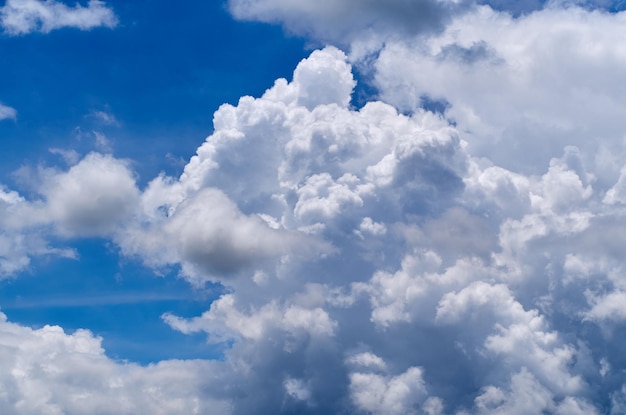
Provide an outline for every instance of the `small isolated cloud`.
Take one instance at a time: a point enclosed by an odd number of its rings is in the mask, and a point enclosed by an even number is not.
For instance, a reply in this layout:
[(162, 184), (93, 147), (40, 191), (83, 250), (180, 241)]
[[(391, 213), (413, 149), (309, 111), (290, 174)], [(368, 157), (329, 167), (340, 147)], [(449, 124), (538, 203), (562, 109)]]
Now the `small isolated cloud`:
[(92, 119), (103, 125), (112, 126), (119, 126), (119, 123), (115, 115), (109, 112), (105, 111), (99, 111), (93, 110), (86, 116)]
[(17, 112), (14, 108), (4, 105), (0, 103), (0, 120), (8, 119), (12, 119), (15, 120), (17, 116)]
[[(41, 168), (36, 173), (28, 185), (39, 195), (33, 200), (28, 200), (16, 192), (0, 188), (0, 276), (8, 276), (20, 271), (28, 266), (31, 257), (46, 255), (72, 257), (76, 254), (71, 249), (50, 247), (48, 241), (52, 235), (68, 238), (112, 235), (126, 222), (132, 218), (139, 204), (139, 191), (136, 186), (134, 176), (125, 162), (106, 155), (91, 153), (65, 171)], [(78, 156), (74, 153), (52, 149), (71, 163)]]
[(34, 32), (48, 33), (53, 30), (68, 27), (77, 28), (83, 30), (87, 30), (97, 27), (107, 27), (111, 28), (117, 25), (117, 19), (114, 12), (101, 0), (89, 0), (87, 6), (76, 4), (73, 8), (55, 0), (7, 0), (4, 6), (0, 7), (0, 25), (8, 35), (22, 35)]
[(58, 155), (64, 160), (67, 165), (74, 165), (78, 163), (80, 159), (80, 155), (77, 151), (70, 149), (50, 148), (49, 151), (52, 154)]
[(108, 234), (114, 231), (119, 223), (133, 214), (139, 200), (139, 193), (132, 173), (123, 161), (115, 159), (109, 156), (92, 153), (64, 173), (53, 173), (46, 177), (40, 192), (44, 195), (46, 202), (44, 209), (52, 222), (61, 234), (66, 235), (91, 236)]

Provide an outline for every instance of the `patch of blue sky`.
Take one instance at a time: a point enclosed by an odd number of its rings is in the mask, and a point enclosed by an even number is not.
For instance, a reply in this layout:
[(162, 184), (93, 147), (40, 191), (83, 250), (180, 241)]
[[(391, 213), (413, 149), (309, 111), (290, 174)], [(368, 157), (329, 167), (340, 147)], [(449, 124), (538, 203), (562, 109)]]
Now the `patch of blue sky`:
[(515, 1), (507, 0), (482, 0), (477, 3), (486, 4), (496, 10), (507, 11), (516, 16), (529, 13), (543, 8), (547, 6), (558, 5), (556, 6), (571, 5), (580, 6), (591, 10), (596, 9), (603, 10), (614, 13), (626, 9), (626, 1), (622, 0), (519, 0)]
[(110, 357), (145, 364), (171, 358), (202, 358), (221, 359), (222, 347), (207, 344), (205, 335), (184, 335), (173, 330), (162, 321), (161, 314), (168, 312), (189, 316), (196, 315), (207, 309), (210, 304), (221, 292), (220, 286), (208, 286), (202, 290), (195, 288), (176, 276), (176, 269), (165, 275), (159, 276), (134, 261), (120, 259), (117, 252), (96, 239), (71, 242), (77, 251), (78, 259), (70, 259), (46, 257), (34, 260), (30, 270), (15, 278), (0, 281), (0, 308), (12, 321), (38, 328), (44, 325), (59, 325), (69, 332), (85, 327), (103, 339), (103, 347)]
[[(83, 32), (70, 28), (18, 36), (0, 35), (0, 55), (5, 64), (0, 65), (0, 101), (17, 111), (17, 118), (0, 121), (0, 182), (28, 195), (23, 175), (14, 173), (25, 166), (63, 166), (73, 151), (78, 156), (94, 151), (113, 152), (116, 157), (131, 159), (141, 187), (162, 171), (177, 177), (186, 162), (212, 130), (212, 114), (224, 102), (236, 103), (242, 95), (260, 95), (279, 77), (287, 77), (299, 61), (308, 54), (303, 40), (285, 36), (280, 28), (257, 23), (234, 21), (221, 2), (189, 2), (183, 7), (172, 2), (158, 1), (108, 1), (120, 21), (116, 29), (98, 28)], [(166, 311), (182, 316), (197, 315), (206, 309), (219, 292), (201, 293), (176, 276), (176, 269), (163, 277), (135, 262), (122, 259), (99, 239), (63, 240), (63, 245), (76, 248), (79, 260), (53, 258), (34, 260), (29, 269), (16, 278), (0, 281), (0, 308), (13, 322), (38, 327), (48, 324), (61, 326), (68, 331), (85, 327), (103, 338), (103, 346), (111, 357), (145, 363), (172, 358), (221, 358), (222, 348), (206, 345), (206, 335), (184, 335), (173, 330), (160, 319)]]
[[(17, 109), (17, 121), (7, 120), (0, 123), (0, 156), (2, 177), (24, 164), (48, 161), (50, 147), (79, 149), (85, 152), (94, 147), (93, 131), (103, 132), (110, 142), (116, 156), (134, 160), (141, 180), (149, 180), (164, 169), (175, 174), (212, 129), (212, 114), (224, 102), (236, 103), (242, 95), (258, 96), (278, 78), (288, 76), (296, 64), (308, 53), (301, 38), (285, 37), (280, 28), (256, 23), (234, 21), (220, 2), (191, 2), (181, 7), (165, 1), (142, 1), (132, 2), (113, 1), (106, 3), (117, 13), (120, 23), (115, 29), (99, 28), (83, 33), (71, 28), (19, 36), (0, 36), (0, 54), (8, 64), (0, 66), (0, 87), (2, 103)], [(100, 119), (89, 116), (95, 112), (104, 112), (115, 117), (116, 123), (107, 125)]]

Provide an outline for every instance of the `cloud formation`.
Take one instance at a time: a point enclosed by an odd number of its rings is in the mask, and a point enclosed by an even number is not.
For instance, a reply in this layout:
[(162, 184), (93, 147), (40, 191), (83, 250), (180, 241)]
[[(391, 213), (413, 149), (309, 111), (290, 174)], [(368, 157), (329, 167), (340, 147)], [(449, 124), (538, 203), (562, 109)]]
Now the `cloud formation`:
[(22, 35), (34, 32), (47, 33), (51, 31), (65, 27), (69, 27), (87, 30), (97, 27), (114, 27), (117, 23), (117, 19), (113, 11), (101, 0), (89, 0), (87, 6), (76, 4), (73, 8), (55, 0), (7, 0), (0, 10), (0, 25), (7, 35)]
[(415, 1), (399, 0), (382, 1), (378, 0), (345, 0), (335, 1), (325, 0), (312, 3), (302, 0), (286, 2), (278, 0), (229, 0), (229, 9), (235, 18), (246, 20), (254, 20), (272, 23), (280, 23), (290, 31), (300, 35), (308, 35), (326, 42), (332, 42), (336, 44), (344, 44), (362, 36), (383, 33), (413, 34), (432, 31), (442, 28), (449, 18), (464, 8), (464, 0), (419, 0)]
[(9, 415), (62, 414), (83, 414), (87, 413), (120, 414), (152, 413), (162, 415), (186, 413), (193, 414), (228, 414), (231, 408), (227, 401), (207, 399), (202, 393), (203, 385), (213, 382), (208, 378), (216, 375), (209, 361), (166, 361), (145, 367), (133, 364), (116, 362), (106, 357), (101, 346), (101, 340), (88, 331), (82, 329), (68, 335), (59, 326), (45, 326), (39, 329), (27, 328), (8, 322), (5, 315), (0, 313), (0, 361), (3, 369), (0, 373), (0, 386), (3, 390), (0, 400), (2, 412)]
[[(226, 346), (222, 362), (165, 362), (145, 368), (108, 361), (93, 336), (82, 331), (67, 335), (57, 328), (29, 329), (5, 322), (1, 326), (34, 346), (20, 383), (46, 392), (24, 407), (25, 388), (11, 387), (5, 404), (17, 414), (38, 409), (69, 413), (87, 412), (122, 413), (134, 411), (218, 413), (519, 414), (622, 413), (626, 405), (626, 381), (622, 374), (626, 286), (623, 278), (625, 194), (623, 93), (619, 81), (626, 58), (622, 41), (624, 14), (552, 6), (517, 18), (483, 5), (453, 16), (439, 32), (392, 38), (386, 29), (371, 29), (382, 41), (374, 54), (346, 54), (333, 46), (315, 51), (298, 65), (291, 81), (280, 79), (260, 97), (242, 97), (236, 105), (225, 104), (214, 114), (214, 132), (202, 143), (179, 177), (158, 176), (140, 190), (130, 164), (111, 155), (91, 153), (65, 171), (42, 169), (35, 197), (28, 198), (5, 188), (0, 195), (2, 238), (22, 242), (0, 245), (0, 269), (7, 275), (27, 266), (29, 257), (49, 252), (48, 237), (106, 236), (119, 245), (121, 252), (154, 267), (178, 267), (181, 276), (198, 286), (209, 280), (223, 284), (225, 291), (202, 315), (186, 318), (167, 312), (162, 319), (180, 333), (206, 333), (208, 341)], [(122, 410), (81, 398), (106, 378), (128, 385)], [(350, 102), (356, 84), (349, 60), (370, 73), (381, 98), (356, 109)], [(305, 4), (251, 2), (249, 12), (277, 16), (278, 9), (297, 16)], [(334, 21), (320, 13), (350, 2), (311, 5), (314, 18), (327, 25)], [(41, 363), (49, 351), (49, 337), (65, 359)], [(91, 381), (68, 389), (66, 373)], [(5, 352), (19, 363), (24, 358), (19, 346)], [(377, 15), (380, 4), (371, 1), (363, 11)], [(386, 9), (380, 21), (403, 21)], [(163, 383), (175, 373), (181, 381)], [(245, 3), (232, 1), (234, 12)], [(104, 395), (115, 387), (106, 383)]]

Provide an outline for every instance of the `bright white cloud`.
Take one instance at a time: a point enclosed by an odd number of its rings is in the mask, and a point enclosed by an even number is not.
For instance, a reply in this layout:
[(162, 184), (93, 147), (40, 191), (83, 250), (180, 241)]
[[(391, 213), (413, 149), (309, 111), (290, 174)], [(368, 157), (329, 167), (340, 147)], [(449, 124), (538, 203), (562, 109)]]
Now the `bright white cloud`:
[(551, 158), (559, 156), (566, 146), (577, 146), (584, 162), (604, 185), (615, 177), (621, 166), (624, 120), (622, 116), (624, 105), (620, 88), (614, 85), (626, 63), (621, 29), (626, 15), (591, 12), (576, 8), (553, 8), (516, 19), (484, 7), (455, 19), (441, 34), (422, 40), (388, 41), (373, 65), (377, 84), (383, 99), (401, 108), (417, 108), (427, 99), (447, 102), (446, 117), (454, 120), (468, 142), (473, 155), (488, 157), (495, 165), (519, 172), (539, 174)]
[(117, 19), (114, 13), (102, 0), (89, 0), (87, 6), (76, 4), (73, 8), (55, 0), (7, 0), (0, 10), (0, 25), (8, 35), (21, 35), (36, 31), (47, 33), (53, 30), (65, 27), (71, 27), (86, 30), (102, 26), (111, 28), (117, 25)]
[(124, 220), (134, 213), (139, 201), (139, 192), (136, 187), (133, 175), (125, 163), (110, 156), (91, 153), (65, 173), (54, 173), (44, 179), (41, 192), (46, 198), (45, 210), (62, 235), (90, 236), (110, 234)]
[(409, 368), (405, 373), (392, 377), (387, 377), (377, 374), (356, 372), (350, 375), (350, 393), (355, 406), (361, 410), (374, 415), (385, 415), (418, 414), (417, 410), (413, 408), (415, 404), (424, 400), (425, 390), (422, 372), (419, 368)]
[(125, 162), (106, 155), (91, 153), (65, 172), (48, 169), (40, 169), (32, 184), (41, 197), (35, 200), (27, 200), (14, 191), (0, 190), (0, 211), (2, 215), (0, 222), (0, 276), (7, 276), (26, 268), (32, 256), (55, 255), (71, 258), (77, 256), (71, 248), (50, 247), (47, 241), (52, 234), (67, 238), (74, 237), (110, 236), (134, 215), (139, 204), (139, 192), (135, 184), (135, 178)]
[(116, 362), (106, 357), (101, 346), (101, 340), (86, 330), (79, 330), (71, 334), (65, 333), (59, 326), (46, 326), (36, 330), (8, 322), (4, 314), (0, 314), (0, 360), (2, 367), (0, 374), (0, 406), (6, 415), (62, 414), (75, 415), (89, 413), (120, 414), (152, 413), (161, 415), (186, 413), (191, 414), (227, 414), (231, 412), (229, 403), (220, 399), (213, 399), (203, 394), (203, 388), (217, 379), (218, 364), (205, 361), (166, 361), (144, 367), (133, 364)]

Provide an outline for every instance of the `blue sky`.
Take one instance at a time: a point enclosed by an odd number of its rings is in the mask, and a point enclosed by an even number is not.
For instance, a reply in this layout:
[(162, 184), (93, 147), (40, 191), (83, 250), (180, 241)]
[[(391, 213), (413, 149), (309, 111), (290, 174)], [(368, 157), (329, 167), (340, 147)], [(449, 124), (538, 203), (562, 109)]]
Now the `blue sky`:
[[(0, 122), (3, 184), (20, 187), (15, 174), (20, 168), (63, 165), (63, 159), (49, 149), (74, 150), (83, 155), (99, 148), (93, 130), (107, 137), (107, 144), (117, 157), (130, 159), (141, 184), (163, 171), (177, 175), (199, 144), (212, 130), (212, 114), (223, 103), (236, 103), (242, 94), (260, 95), (277, 77), (285, 77), (306, 54), (303, 40), (285, 36), (280, 28), (262, 24), (236, 22), (220, 2), (195, 2), (188, 7), (172, 10), (170, 2), (152, 1), (148, 2), (108, 2), (120, 21), (114, 29), (98, 28), (84, 32), (69, 27), (48, 33), (1, 37), (0, 48), (5, 63), (0, 70), (2, 101), (19, 110), (17, 119)], [(166, 278), (151, 278), (155, 274), (131, 260), (119, 259), (116, 248), (99, 239), (71, 242), (77, 250), (80, 260), (46, 258), (32, 264), (23, 277), (3, 280), (2, 308), (14, 321), (35, 326), (57, 323), (71, 330), (87, 327), (105, 338), (104, 346), (112, 356), (144, 363), (166, 358), (219, 356), (215, 349), (205, 346), (204, 337), (198, 336), (193, 341), (168, 328), (159, 318), (166, 310), (191, 316), (207, 308), (216, 293), (198, 293), (169, 271)], [(114, 121), (100, 119), (98, 113), (109, 114)], [(139, 332), (135, 329), (138, 324), (145, 328)]]
[[(189, 7), (172, 10), (168, 2), (108, 2), (120, 21), (114, 29), (98, 28), (83, 32), (68, 28), (44, 34), (36, 33), (19, 36), (2, 36), (2, 53), (9, 65), (2, 65), (3, 101), (21, 109), (16, 123), (3, 123), (3, 153), (14, 152), (2, 166), (6, 175), (25, 164), (49, 158), (48, 147), (91, 149), (92, 142), (83, 143), (76, 134), (77, 129), (88, 133), (95, 128), (104, 129), (120, 157), (130, 157), (137, 161), (140, 172), (146, 169), (144, 180), (153, 176), (165, 167), (181, 169), (182, 165), (162, 166), (163, 155), (171, 152), (172, 160), (186, 160), (211, 129), (212, 113), (224, 102), (236, 102), (242, 94), (260, 95), (276, 78), (287, 76), (298, 61), (306, 55), (303, 40), (285, 37), (279, 27), (234, 21), (221, 2), (193, 2)], [(111, 113), (118, 122), (109, 126), (90, 114), (98, 111)]]
[(626, 216), (626, 70), (625, 5), (622, 1), (309, 0), (147, 1), (6, 0), (0, 4), (0, 370), (0, 413), (9, 415), (62, 414), (369, 414), (373, 415), (626, 414), (626, 382), (622, 349), (626, 333), (625, 220)]

